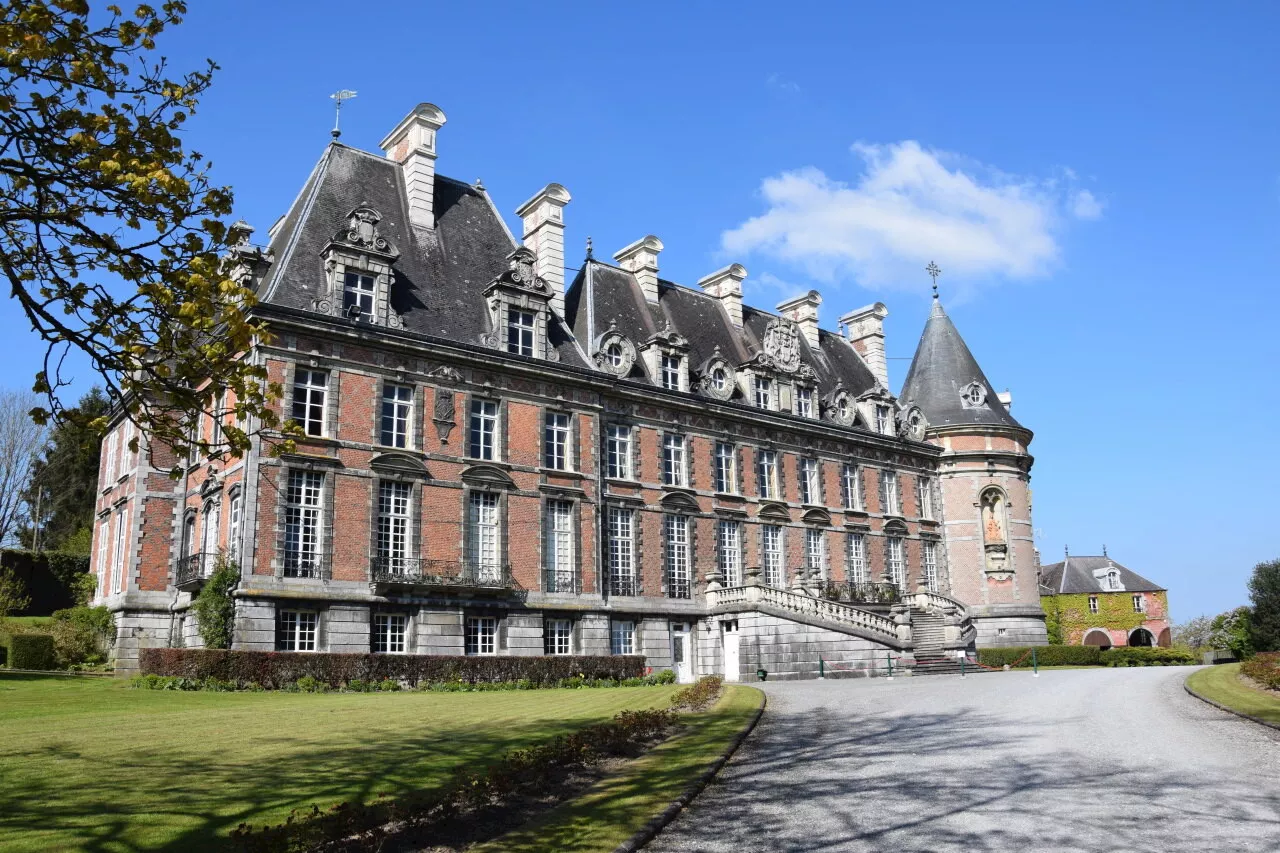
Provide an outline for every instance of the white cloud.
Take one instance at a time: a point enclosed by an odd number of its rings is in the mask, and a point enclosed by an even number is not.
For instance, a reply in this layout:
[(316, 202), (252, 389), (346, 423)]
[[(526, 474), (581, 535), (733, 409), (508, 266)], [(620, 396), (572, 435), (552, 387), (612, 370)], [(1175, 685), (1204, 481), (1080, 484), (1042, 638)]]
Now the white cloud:
[(769, 209), (721, 235), (725, 253), (741, 259), (754, 254), (793, 265), (814, 279), (831, 282), (850, 275), (866, 286), (927, 287), (923, 266), (935, 259), (952, 281), (987, 277), (1028, 278), (1051, 270), (1061, 253), (1056, 237), (1066, 217), (1097, 218), (1103, 205), (1087, 190), (1074, 190), (1075, 175), (1065, 168), (1053, 179), (1018, 178), (950, 153), (925, 150), (915, 140), (886, 145), (858, 144), (852, 147), (865, 166), (854, 184), (834, 180), (812, 166), (765, 179), (760, 191)]
[(793, 81), (785, 79), (779, 74), (775, 72), (768, 75), (766, 79), (766, 84), (768, 88), (775, 90), (793, 94), (797, 94), (802, 91), (800, 85)]

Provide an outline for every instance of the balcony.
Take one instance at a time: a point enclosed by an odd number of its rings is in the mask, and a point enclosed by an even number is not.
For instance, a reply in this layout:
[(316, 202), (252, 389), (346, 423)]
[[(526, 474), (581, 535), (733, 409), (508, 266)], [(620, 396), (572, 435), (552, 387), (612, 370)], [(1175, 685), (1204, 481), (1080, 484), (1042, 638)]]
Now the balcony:
[(640, 594), (639, 584), (634, 575), (611, 575), (609, 587), (611, 596), (636, 596)]
[(175, 573), (175, 585), (179, 590), (188, 591), (194, 591), (199, 589), (203, 582), (213, 571), (217, 557), (217, 553), (207, 552), (188, 555), (179, 559)]
[(901, 596), (897, 585), (890, 582), (827, 582), (823, 588), (821, 596), (829, 600), (857, 605), (890, 605), (898, 603)]
[(667, 597), (679, 599), (690, 599), (692, 590), (691, 582), (687, 577), (673, 576), (668, 572), (667, 581)]
[(321, 558), (313, 556), (307, 557), (285, 553), (282, 577), (292, 579), (301, 578), (308, 579), (331, 580), (331, 570), (327, 561)]
[(514, 578), (509, 565), (485, 564), (475, 562), (393, 557), (389, 558), (375, 558), (371, 560), (370, 581), (373, 586), (384, 590), (397, 589), (457, 589), (484, 590), (504, 592), (522, 590)]
[(581, 592), (581, 582), (576, 572), (561, 570), (546, 570), (543, 574), (543, 590), (548, 593), (563, 594), (577, 594)]

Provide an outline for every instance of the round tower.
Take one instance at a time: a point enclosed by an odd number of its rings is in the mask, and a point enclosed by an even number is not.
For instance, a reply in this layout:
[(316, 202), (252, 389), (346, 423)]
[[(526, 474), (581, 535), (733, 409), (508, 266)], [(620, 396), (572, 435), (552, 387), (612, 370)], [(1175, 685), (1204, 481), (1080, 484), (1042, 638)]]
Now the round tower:
[(927, 420), (926, 440), (944, 448), (939, 469), (950, 593), (967, 606), (976, 624), (978, 646), (1038, 645), (1047, 643), (1045, 616), (1040, 604), (1037, 558), (1034, 544), (1030, 482), (1032, 432), (1013, 419), (1005, 399), (995, 392), (934, 293), (933, 306), (899, 398), (905, 406), (918, 405)]

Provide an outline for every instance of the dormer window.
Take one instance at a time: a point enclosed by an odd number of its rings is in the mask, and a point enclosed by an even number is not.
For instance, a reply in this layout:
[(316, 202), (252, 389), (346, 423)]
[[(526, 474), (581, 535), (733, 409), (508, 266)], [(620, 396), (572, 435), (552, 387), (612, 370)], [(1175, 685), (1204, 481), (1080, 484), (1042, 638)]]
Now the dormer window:
[(558, 352), (548, 341), (549, 301), (551, 295), (546, 282), (535, 274), (536, 256), (526, 247), (519, 247), (507, 257), (508, 268), (494, 279), (485, 289), (484, 295), (489, 313), (489, 330), (480, 338), (484, 344), (494, 349), (525, 357), (558, 360)]
[(624, 364), (624, 358), (623, 347), (619, 341), (613, 341), (605, 348), (605, 357), (608, 364), (614, 372), (619, 372)]
[(735, 392), (737, 381), (734, 370), (721, 354), (718, 345), (710, 357), (698, 369), (700, 391), (710, 397), (720, 400), (728, 400), (732, 398)]
[(689, 346), (688, 341), (668, 324), (663, 329), (646, 340), (638, 351), (644, 361), (644, 366), (651, 381), (663, 389), (674, 391), (688, 391), (689, 387), (687, 355)]
[(836, 402), (836, 412), (838, 420), (842, 423), (848, 423), (852, 421), (851, 403), (847, 396), (840, 396)]
[(814, 391), (812, 388), (800, 387), (798, 386), (795, 391), (795, 414), (800, 417), (809, 418), (814, 418)]
[(894, 431), (894, 427), (891, 407), (882, 403), (875, 405), (876, 431), (882, 434), (891, 435)]
[(374, 276), (357, 272), (348, 271), (344, 273), (343, 309), (344, 316), (348, 319), (366, 322), (372, 322), (374, 318), (374, 310), (376, 287)]
[(345, 226), (338, 231), (325, 247), (322, 253), (327, 282), (327, 290), (313, 301), (313, 309), (327, 314), (339, 316), (351, 321), (396, 327), (403, 326), (403, 318), (392, 308), (390, 296), (394, 276), (393, 265), (398, 257), (398, 251), (380, 232), (378, 226), (382, 218), (381, 213), (363, 204), (348, 214)]
[(534, 357), (535, 316), (533, 312), (511, 307), (508, 311), (507, 324), (507, 352), (528, 357)]
[(755, 399), (756, 406), (761, 409), (772, 410), (773, 406), (774, 393), (772, 380), (767, 377), (756, 376), (754, 381)]
[(663, 354), (661, 358), (661, 367), (660, 372), (661, 384), (664, 389), (677, 391), (681, 389), (681, 357)]
[(727, 371), (723, 366), (718, 366), (712, 370), (709, 379), (710, 388), (719, 393), (723, 393), (729, 386), (729, 379)]

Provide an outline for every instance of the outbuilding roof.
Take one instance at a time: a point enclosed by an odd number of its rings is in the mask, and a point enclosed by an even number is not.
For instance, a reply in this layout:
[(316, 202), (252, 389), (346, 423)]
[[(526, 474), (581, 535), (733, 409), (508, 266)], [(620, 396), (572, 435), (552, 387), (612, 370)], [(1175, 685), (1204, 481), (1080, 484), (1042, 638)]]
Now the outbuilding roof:
[[(1106, 556), (1067, 556), (1064, 561), (1041, 567), (1040, 584), (1043, 595), (1106, 592), (1129, 592), (1164, 591), (1164, 588), (1141, 576)], [(1108, 587), (1105, 580), (1107, 573), (1113, 570), (1117, 572), (1122, 589), (1118, 590)]]

